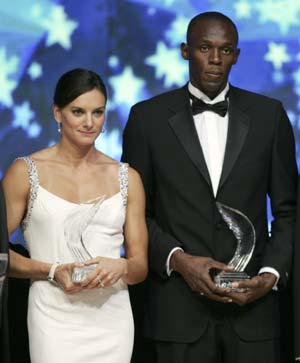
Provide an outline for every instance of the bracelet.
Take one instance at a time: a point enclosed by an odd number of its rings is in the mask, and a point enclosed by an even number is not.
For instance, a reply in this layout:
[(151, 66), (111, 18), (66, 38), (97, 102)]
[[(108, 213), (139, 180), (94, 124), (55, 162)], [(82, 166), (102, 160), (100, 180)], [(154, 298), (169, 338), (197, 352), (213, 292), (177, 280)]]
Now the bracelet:
[(57, 283), (54, 278), (56, 269), (61, 263), (57, 261), (53, 264), (52, 265), (50, 269), (49, 273), (47, 277), (47, 280), (52, 283), (57, 284)]

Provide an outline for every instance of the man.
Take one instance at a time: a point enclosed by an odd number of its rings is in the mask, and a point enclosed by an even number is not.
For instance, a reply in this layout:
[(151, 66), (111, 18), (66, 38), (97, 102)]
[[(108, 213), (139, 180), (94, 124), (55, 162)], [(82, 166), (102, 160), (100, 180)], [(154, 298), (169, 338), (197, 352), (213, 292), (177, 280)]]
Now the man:
[[(277, 290), (285, 286), (291, 266), (297, 171), (294, 145), (293, 132), (285, 111), (279, 101), (236, 88), (228, 84), (228, 78), (232, 65), (236, 64), (239, 56), (237, 28), (229, 18), (220, 13), (209, 12), (200, 14), (191, 20), (187, 32), (187, 43), (182, 43), (181, 48), (182, 55), (189, 63), (190, 82), (184, 87), (158, 96), (133, 106), (124, 132), (123, 159), (139, 171), (142, 177), (147, 197), (147, 212), (149, 235), (149, 263), (150, 271), (144, 293), (145, 311), (144, 335), (155, 342), (155, 357), (151, 362), (167, 363), (218, 362), (227, 363), (278, 362), (279, 315)], [(253, 223), (256, 234), (256, 245), (246, 271), (251, 278), (245, 282), (235, 283), (234, 287), (245, 291), (238, 292), (216, 287), (210, 274), (217, 270), (231, 270), (227, 264), (235, 253), (237, 241), (215, 206), (217, 201), (242, 212)], [(273, 215), (272, 234), (268, 234), (266, 195), (270, 196)], [(198, 98), (210, 104), (217, 103), (216, 108), (203, 104)], [(135, 309), (135, 296), (133, 291), (132, 300)]]
[[(9, 355), (8, 332), (8, 324), (7, 301), (7, 281), (5, 280), (2, 290), (2, 294), (0, 294), (0, 363), (9, 363)], [(8, 237), (6, 216), (6, 212), (5, 201), (1, 183), (0, 186), (0, 253), (8, 253)]]
[(293, 298), (294, 310), (293, 308), (294, 316), (294, 353), (295, 361), (300, 362), (300, 314), (299, 310), (300, 302), (300, 179), (299, 177), (298, 188), (298, 195), (297, 214), (296, 235), (295, 242), (296, 240), (295, 247), (294, 259), (293, 270)]

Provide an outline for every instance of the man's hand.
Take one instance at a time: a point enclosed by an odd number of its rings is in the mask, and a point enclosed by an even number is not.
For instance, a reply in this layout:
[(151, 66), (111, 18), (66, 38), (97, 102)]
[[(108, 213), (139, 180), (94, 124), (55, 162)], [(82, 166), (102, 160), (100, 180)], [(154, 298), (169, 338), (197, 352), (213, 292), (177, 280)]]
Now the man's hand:
[(232, 271), (231, 267), (207, 257), (192, 256), (180, 250), (173, 252), (170, 263), (171, 268), (181, 274), (186, 282), (192, 290), (213, 300), (221, 302), (232, 302), (232, 298), (228, 295), (231, 290), (217, 287), (211, 277), (210, 272), (211, 269), (216, 269), (228, 271)]
[(236, 293), (232, 292), (227, 295), (233, 300), (231, 301), (241, 306), (247, 304), (256, 300), (266, 295), (273, 287), (276, 281), (276, 276), (271, 273), (264, 273), (254, 277), (249, 280), (245, 280), (240, 282), (233, 283), (233, 288), (240, 288), (246, 290), (243, 292)]

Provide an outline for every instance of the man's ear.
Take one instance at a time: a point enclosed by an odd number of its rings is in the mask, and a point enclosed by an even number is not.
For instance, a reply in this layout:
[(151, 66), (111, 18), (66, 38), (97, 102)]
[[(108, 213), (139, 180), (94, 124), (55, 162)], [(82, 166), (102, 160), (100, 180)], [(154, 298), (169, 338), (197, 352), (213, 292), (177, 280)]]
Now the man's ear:
[(189, 49), (187, 44), (185, 43), (181, 43), (181, 54), (183, 59), (188, 60), (189, 60)]

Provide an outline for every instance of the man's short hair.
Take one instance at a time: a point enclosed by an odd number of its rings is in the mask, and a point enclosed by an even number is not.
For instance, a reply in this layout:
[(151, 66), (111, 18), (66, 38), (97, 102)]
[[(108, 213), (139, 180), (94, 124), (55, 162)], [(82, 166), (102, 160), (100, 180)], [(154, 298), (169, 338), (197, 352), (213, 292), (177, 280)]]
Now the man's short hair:
[(236, 36), (236, 45), (238, 45), (239, 36), (238, 35), (238, 31), (236, 26), (232, 20), (230, 18), (223, 14), (218, 12), (205, 12), (197, 15), (193, 18), (191, 20), (189, 23), (187, 30), (187, 36), (186, 34), (187, 40), (187, 44), (189, 44), (190, 43), (193, 31), (197, 23), (202, 20), (213, 20), (229, 24), (233, 29)]

